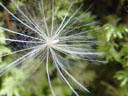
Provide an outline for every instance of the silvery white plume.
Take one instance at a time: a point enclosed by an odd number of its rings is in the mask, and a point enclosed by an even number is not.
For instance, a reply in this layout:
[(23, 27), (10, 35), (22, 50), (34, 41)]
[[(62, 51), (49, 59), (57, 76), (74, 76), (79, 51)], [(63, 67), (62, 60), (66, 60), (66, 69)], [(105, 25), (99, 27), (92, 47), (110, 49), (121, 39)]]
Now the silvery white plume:
[[(62, 78), (76, 96), (79, 96), (77, 92), (73, 89), (69, 82), (66, 78), (65, 75), (69, 77), (77, 85), (82, 89), (88, 92), (90, 92), (82, 85), (67, 71), (68, 69), (68, 61), (69, 60), (65, 59), (65, 56), (69, 55), (76, 59), (82, 59), (87, 56), (88, 57), (94, 55), (99, 55), (102, 53), (98, 53), (90, 47), (90, 43), (93, 43), (93, 41), (89, 41), (87, 36), (84, 34), (92, 30), (81, 31), (80, 28), (82, 27), (89, 26), (97, 23), (95, 22), (78, 26), (77, 25), (78, 20), (84, 17), (86, 15), (84, 14), (77, 16), (77, 14), (82, 6), (82, 5), (71, 14), (69, 14), (71, 10), (71, 8), (73, 8), (74, 1), (72, 1), (69, 7), (65, 13), (61, 22), (60, 21), (59, 23), (60, 19), (57, 15), (58, 15), (57, 12), (59, 8), (54, 6), (57, 1), (51, 0), (45, 1), (47, 0), (41, 0), (41, 2), (36, 2), (37, 4), (36, 8), (32, 7), (29, 8), (29, 5), (27, 8), (23, 6), (25, 8), (20, 8), (18, 4), (18, 1), (12, 1), (18, 12), (18, 15), (15, 15), (9, 10), (1, 3), (0, 4), (13, 18), (14, 19), (21, 25), (17, 27), (20, 30), (22, 30), (22, 32), (16, 31), (2, 27), (0, 27), (0, 29), (1, 29), (7, 32), (12, 33), (16, 35), (16, 38), (12, 37), (4, 38), (0, 37), (0, 40), (6, 40), (11, 46), (12, 44), (14, 48), (11, 53), (2, 56), (6, 56), (16, 54), (22, 54), (24, 55), (19, 55), (19, 57), (11, 63), (9, 64), (5, 67), (1, 69), (0, 68), (0, 73), (1, 75), (5, 73), (8, 70), (24, 62), (25, 62), (21, 67), (27, 66), (28, 70), (24, 72), (29, 73), (35, 72), (40, 66), (41, 66), (39, 62), (43, 62), (41, 63), (42, 65), (44, 61), (46, 66), (46, 71), (48, 79), (48, 82), (53, 96), (55, 96), (52, 86), (49, 73), (49, 66), (54, 65), (57, 71)], [(44, 4), (43, 5), (44, 2), (49, 2)], [(49, 9), (51, 11), (46, 11)], [(31, 13), (30, 11), (31, 8)]]

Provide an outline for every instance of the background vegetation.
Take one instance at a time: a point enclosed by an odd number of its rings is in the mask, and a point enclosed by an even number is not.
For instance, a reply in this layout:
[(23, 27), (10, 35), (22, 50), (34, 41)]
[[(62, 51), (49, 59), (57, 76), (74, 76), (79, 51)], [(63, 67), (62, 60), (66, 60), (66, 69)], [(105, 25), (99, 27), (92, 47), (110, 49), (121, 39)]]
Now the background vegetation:
[[(95, 31), (88, 34), (93, 39), (99, 42), (98, 46), (91, 46), (95, 48), (96, 48), (97, 52), (104, 52), (106, 56), (102, 57), (93, 57), (91, 58), (95, 61), (92, 62), (88, 61), (77, 61), (71, 66), (73, 71), (71, 71), (71, 72), (76, 79), (80, 81), (83, 85), (89, 89), (91, 93), (86, 93), (74, 86), (75, 90), (77, 90), (80, 95), (81, 96), (128, 96), (128, 30), (127, 26), (128, 22), (128, 1), (126, 0), (75, 0), (76, 2), (76, 9), (82, 2), (85, 6), (81, 9), (79, 14), (83, 13), (90, 5), (93, 5), (89, 10), (85, 18), (80, 20), (79, 22), (83, 23), (94, 22), (98, 21), (101, 22), (96, 25), (91, 26), (87, 27), (82, 27), (82, 30), (92, 29), (96, 27), (101, 27), (100, 29)], [(26, 75), (23, 71), (18, 69), (19, 68), (15, 68), (8, 73), (0, 77), (0, 96), (51, 96), (51, 95), (48, 84), (44, 69), (42, 69), (35, 74), (32, 75), (34, 76), (27, 79), (28, 80), (25, 79)], [(54, 88), (56, 94), (57, 92), (57, 96), (73, 96), (73, 94), (69, 89), (58, 77), (57, 72), (52, 69), (51, 68), (52, 72), (51, 73), (52, 81)], [(8, 22), (6, 17), (10, 17), (0, 6), (0, 26), (6, 25), (4, 26), (11, 27), (6, 23)], [(6, 43), (3, 39), (3, 41), (0, 41), (0, 55), (1, 55), (12, 52), (10, 48), (6, 47)], [(5, 65), (9, 64), (15, 56), (7, 56), (5, 57), (0, 57), (0, 68), (1, 68)], [(65, 10), (67, 4), (72, 3), (68, 0), (63, 0), (62, 5), (64, 6), (63, 7), (57, 15), (62, 18), (64, 16)], [(0, 0), (4, 4), (10, 9), (14, 11), (16, 11), (9, 0)], [(30, 4), (29, 0), (21, 0), (21, 5), (28, 4)], [(0, 37), (5, 37), (6, 35), (4, 31), (0, 29)], [(106, 61), (104, 62), (98, 62), (100, 61)], [(69, 58), (71, 57), (67, 57), (65, 58)]]

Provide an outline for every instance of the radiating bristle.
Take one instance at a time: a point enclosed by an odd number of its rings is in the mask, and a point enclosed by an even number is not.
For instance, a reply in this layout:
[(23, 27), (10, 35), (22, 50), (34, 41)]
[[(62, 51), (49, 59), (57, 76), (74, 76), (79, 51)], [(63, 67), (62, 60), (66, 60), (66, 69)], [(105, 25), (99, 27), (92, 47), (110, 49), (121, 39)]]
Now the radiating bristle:
[[(11, 69), (21, 63), (26, 62), (26, 63), (27, 64), (22, 64), (22, 66), (30, 66), (30, 68), (26, 71), (29, 72), (33, 72), (41, 66), (35, 64), (32, 65), (29, 59), (32, 60), (33, 62), (37, 59), (43, 64), (42, 62), (45, 62), (46, 66), (46, 71), (48, 79), (48, 82), (53, 96), (55, 96), (54, 90), (51, 83), (49, 72), (49, 60), (52, 60), (55, 67), (58, 72), (65, 82), (73, 92), (76, 96), (80, 96), (79, 95), (73, 88), (69, 82), (64, 75), (64, 73), (81, 88), (85, 91), (90, 92), (82, 85), (65, 69), (65, 64), (64, 66), (63, 61), (66, 61), (63, 56), (62, 54), (69, 55), (77, 56), (82, 59), (86, 56), (101, 55), (102, 55), (102, 53), (98, 53), (94, 51), (91, 47), (91, 44), (97, 42), (88, 39), (88, 36), (85, 36), (85, 33), (90, 32), (97, 29), (81, 31), (76, 31), (78, 30), (82, 27), (91, 26), (95, 24), (97, 24), (97, 22), (95, 22), (78, 26), (73, 26), (78, 23), (76, 22), (84, 15), (77, 17), (76, 16), (76, 15), (79, 11), (81, 9), (82, 5), (78, 8), (69, 17), (69, 12), (70, 12), (73, 6), (74, 2), (74, 0), (72, 2), (67, 10), (64, 17), (60, 24), (57, 24), (56, 20), (58, 20), (54, 11), (55, 11), (54, 0), (52, 0), (51, 5), (50, 7), (53, 9), (49, 10), (51, 15), (47, 16), (46, 12), (44, 7), (48, 8), (48, 6), (44, 4), (43, 0), (36, 5), (39, 10), (38, 14), (34, 14), (37, 12), (33, 12), (34, 10), (30, 13), (29, 12), (25, 7), (25, 9), (27, 13), (23, 13), (25, 12), (20, 8), (16, 2), (12, 0), (13, 3), (19, 13), (20, 17), (16, 16), (8, 9), (1, 3), (0, 4), (13, 18), (21, 24), (22, 24), (23, 29), (27, 29), (26, 28), (30, 30), (29, 32), (22, 32), (26, 30), (19, 32), (2, 27), (0, 27), (3, 30), (10, 33), (15, 34), (15, 37), (16, 37), (20, 36), (21, 38), (9, 38), (11, 37), (4, 38), (0, 37), (0, 41), (3, 40), (11, 42), (15, 42), (16, 46), (11, 45), (13, 46), (12, 47), (22, 46), (24, 45), (28, 47), (21, 47), (20, 51), (19, 49), (18, 49), (10, 53), (2, 55), (5, 56), (16, 54), (20, 54), (23, 53), (23, 56), (20, 57), (15, 60), (11, 63), (4, 67), (5, 68), (0, 69), (0, 75), (2, 75), (7, 71)], [(27, 54), (22, 52), (27, 51)], [(72, 21), (73, 17), (74, 19), (73, 23)], [(29, 35), (31, 34), (29, 33), (35, 33), (33, 34)], [(29, 60), (25, 61), (25, 59)], [(59, 26), (59, 27), (56, 26), (60, 25)], [(19, 44), (22, 43), (24, 43), (23, 44)], [(50, 24), (48, 23), (51, 22)]]

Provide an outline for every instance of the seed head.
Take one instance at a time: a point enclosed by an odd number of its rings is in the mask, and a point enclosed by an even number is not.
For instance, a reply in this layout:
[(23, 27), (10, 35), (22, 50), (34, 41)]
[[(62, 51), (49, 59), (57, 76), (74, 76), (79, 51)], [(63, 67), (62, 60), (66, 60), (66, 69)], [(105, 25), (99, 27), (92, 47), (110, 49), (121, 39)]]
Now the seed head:
[[(64, 81), (75, 95), (80, 96), (79, 95), (72, 87), (66, 78), (64, 74), (72, 79), (79, 87), (88, 92), (90, 92), (86, 88), (77, 81), (68, 71), (66, 66), (68, 65), (68, 62), (69, 61), (62, 56), (66, 55), (70, 55), (74, 56), (78, 58), (84, 59), (84, 57), (88, 57), (91, 55), (100, 55), (103, 53), (98, 53), (93, 50), (90, 46), (95, 41), (90, 41), (86, 35), (85, 37), (85, 33), (92, 31), (94, 30), (91, 30), (79, 31), (81, 27), (90, 26), (94, 24), (96, 24), (96, 22), (85, 24), (78, 26), (76, 26), (79, 19), (83, 18), (86, 14), (83, 14), (76, 18), (74, 18), (82, 6), (81, 6), (73, 13), (69, 18), (68, 14), (70, 11), (72, 7), (74, 2), (71, 3), (61, 23), (60, 24), (56, 24), (55, 21), (57, 21), (57, 15), (58, 15), (54, 6), (54, 0), (50, 0), (52, 4), (51, 15), (48, 14), (48, 16), (51, 16), (51, 19), (46, 17), (45, 14), (45, 9), (42, 4), (43, 3), (37, 3), (39, 4), (35, 7), (37, 8), (37, 6), (39, 10), (38, 14), (33, 10), (29, 14), (29, 12), (26, 7), (23, 12), (16, 2), (12, 0), (13, 3), (17, 9), (19, 13), (18, 17), (16, 16), (10, 11), (1, 3), (0, 4), (9, 14), (23, 26), (25, 30), (22, 30), (22, 32), (17, 32), (6, 28), (0, 27), (0, 29), (4, 30), (4, 31), (12, 33), (17, 35), (23, 37), (22, 40), (18, 38), (14, 39), (10, 38), (0, 38), (0, 40), (4, 40), (17, 43), (15, 44), (19, 46), (12, 46), (14, 47), (18, 47), (22, 44), (21, 43), (26, 45), (26, 47), (22, 47), (22, 50), (16, 50), (11, 53), (2, 56), (5, 56), (15, 54), (23, 53), (23, 56), (20, 57), (15, 60), (7, 66), (1, 69), (0, 71), (1, 75), (5, 73), (8, 70), (15, 66), (24, 62), (24, 59), (27, 59), (27, 63), (25, 63), (25, 66), (29, 66), (29, 69), (33, 69), (28, 71), (31, 73), (34, 72), (41, 66), (37, 64), (35, 64), (35, 65), (29, 62), (29, 59), (33, 60), (33, 62), (37, 59), (41, 62), (45, 62), (46, 66), (46, 71), (48, 79), (48, 82), (53, 96), (55, 96), (55, 94), (53, 90), (49, 74), (48, 66), (49, 62), (49, 57), (51, 56), (50, 60), (52, 60), (55, 67), (60, 76), (62, 77)], [(30, 29), (26, 31), (28, 32), (26, 33), (25, 34), (26, 29)], [(34, 35), (29, 34), (34, 32)], [(51, 23), (47, 23), (51, 21)], [(47, 4), (46, 7), (48, 7)], [(30, 14), (32, 13), (33, 15)], [(67, 64), (63, 64), (66, 63), (67, 63)]]

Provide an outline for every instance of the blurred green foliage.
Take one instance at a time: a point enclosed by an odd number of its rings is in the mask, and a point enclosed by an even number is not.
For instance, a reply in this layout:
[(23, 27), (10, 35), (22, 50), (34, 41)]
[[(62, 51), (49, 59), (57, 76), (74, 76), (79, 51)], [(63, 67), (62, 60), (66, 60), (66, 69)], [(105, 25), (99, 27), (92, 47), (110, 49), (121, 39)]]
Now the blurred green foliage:
[[(91, 91), (89, 94), (84, 92), (78, 88), (77, 88), (74, 83), (73, 85), (76, 91), (77, 90), (80, 95), (81, 96), (128, 96), (128, 30), (127, 26), (128, 22), (128, 15), (127, 11), (128, 1), (126, 0), (96, 0), (98, 1), (92, 0), (80, 0), (76, 0), (75, 5), (71, 12), (81, 4), (83, 3), (86, 6), (79, 13), (80, 16), (88, 6), (94, 3), (93, 6), (88, 13), (85, 13), (85, 17), (80, 19), (78, 22), (81, 24), (86, 24), (88, 23), (100, 21), (100, 25), (98, 22), (98, 24), (82, 28), (81, 29), (81, 30), (85, 30), (94, 29), (94, 31), (87, 34), (84, 34), (92, 38), (92, 39), (97, 41), (100, 43), (96, 46), (95, 46), (97, 51), (99, 52), (103, 52), (105, 53), (104, 57), (98, 57), (101, 59), (97, 59), (93, 61), (95, 62), (90, 62), (82, 60), (74, 62), (73, 61), (72, 72), (71, 70), (72, 75)], [(51, 94), (45, 73), (45, 66), (44, 68), (42, 67), (41, 69), (27, 79), (24, 78), (28, 77), (24, 74), (23, 70), (19, 70), (18, 68), (14, 68), (8, 72), (0, 78), (0, 96), (51, 96)], [(56, 75), (58, 75), (56, 71), (54, 69), (50, 69), (51, 71), (52, 82), (55, 93), (57, 93), (56, 96), (70, 96), (74, 95), (72, 93), (61, 79)], [(5, 40), (0, 40), (0, 64), (0, 68), (9, 64), (14, 58), (14, 56), (9, 56), (1, 57), (2, 55), (6, 54), (11, 53), (11, 50), (5, 46), (6, 44)], [(57, 4), (55, 7), (56, 11), (57, 17), (62, 19), (64, 16), (67, 8), (71, 1), (67, 0), (63, 0), (63, 2), (59, 0), (59, 2), (56, 0)], [(28, 4), (32, 1), (25, 0), (21, 0), (20, 3), (21, 7), (24, 3)], [(0, 25), (3, 25), (3, 12), (1, 12), (0, 15), (0, 21), (1, 19)], [(0, 37), (5, 38), (5, 32), (2, 30), (0, 30)], [(15, 10), (12, 5), (10, 1), (10, 9), (11, 7), (14, 11)], [(99, 62), (101, 61), (106, 61), (105, 63)], [(72, 13), (67, 14), (70, 16)], [(96, 31), (95, 28), (99, 28)], [(65, 57), (70, 59), (70, 55), (69, 57)]]

